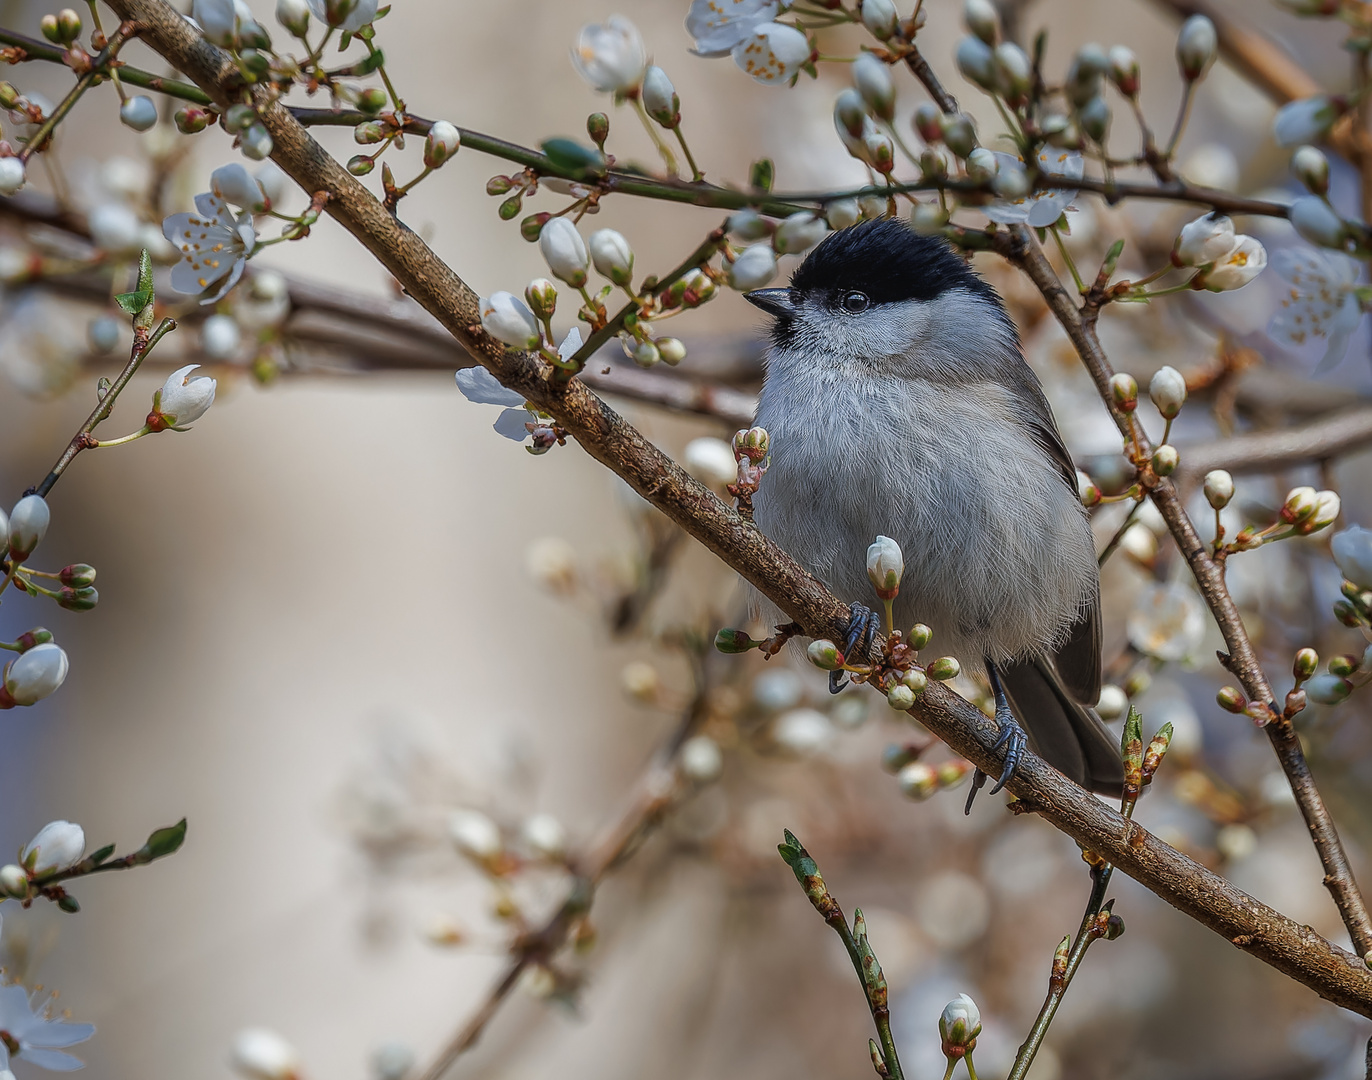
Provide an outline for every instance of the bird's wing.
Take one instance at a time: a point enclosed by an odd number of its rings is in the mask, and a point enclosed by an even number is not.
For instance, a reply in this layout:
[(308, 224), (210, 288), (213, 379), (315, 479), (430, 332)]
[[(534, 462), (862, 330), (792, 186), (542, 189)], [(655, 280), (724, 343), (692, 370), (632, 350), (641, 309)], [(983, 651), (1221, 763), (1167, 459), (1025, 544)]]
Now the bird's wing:
[(1000, 668), (1003, 684), (1017, 716), (1024, 724), (1034, 748), (1046, 761), (1080, 785), (1101, 794), (1119, 795), (1123, 780), (1123, 768), (1118, 744), (1093, 709), (1074, 699), (1075, 693), (1065, 686), (1052, 658), (1040, 658)]

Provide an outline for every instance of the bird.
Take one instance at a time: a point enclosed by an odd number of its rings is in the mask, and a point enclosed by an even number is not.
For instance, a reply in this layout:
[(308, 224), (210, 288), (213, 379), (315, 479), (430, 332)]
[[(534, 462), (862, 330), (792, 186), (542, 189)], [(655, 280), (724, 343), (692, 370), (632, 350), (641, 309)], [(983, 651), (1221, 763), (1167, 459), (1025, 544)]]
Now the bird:
[[(968, 673), (984, 672), (994, 695), (1000, 745), (1007, 747), (995, 793), (1009, 780), (1027, 745), (1081, 787), (1117, 795), (1124, 780), (1119, 745), (1094, 710), (1101, 690), (1101, 610), (1097, 556), (1075, 469), (1038, 379), (1023, 357), (1018, 331), (998, 293), (942, 238), (920, 234), (900, 219), (882, 218), (831, 232), (809, 252), (786, 286), (751, 290), (744, 297), (773, 318), (755, 424), (769, 432), (769, 467), (753, 500), (755, 525), (839, 596), (851, 602), (869, 593), (865, 551), (878, 535), (895, 539), (904, 553), (905, 571), (894, 607), (895, 626), (926, 624), (940, 653), (953, 655)], [(843, 655), (863, 656), (881, 620), (855, 601)], [(756, 613), (780, 617), (779, 609), (757, 593)], [(978, 770), (967, 806), (987, 776)], [(843, 673), (835, 671), (829, 688), (838, 693)]]

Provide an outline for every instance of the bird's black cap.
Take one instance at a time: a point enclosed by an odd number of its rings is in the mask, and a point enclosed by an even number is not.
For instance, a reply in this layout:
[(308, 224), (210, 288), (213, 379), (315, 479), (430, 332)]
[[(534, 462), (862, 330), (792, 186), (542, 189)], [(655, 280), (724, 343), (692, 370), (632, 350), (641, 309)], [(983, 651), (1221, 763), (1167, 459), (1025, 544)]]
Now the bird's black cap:
[(901, 220), (885, 218), (857, 224), (830, 234), (805, 258), (790, 280), (791, 291), (812, 296), (850, 290), (863, 291), (874, 304), (912, 300), (930, 300), (953, 288), (962, 288), (998, 301), (995, 291), (973, 271), (944, 239), (921, 235)]

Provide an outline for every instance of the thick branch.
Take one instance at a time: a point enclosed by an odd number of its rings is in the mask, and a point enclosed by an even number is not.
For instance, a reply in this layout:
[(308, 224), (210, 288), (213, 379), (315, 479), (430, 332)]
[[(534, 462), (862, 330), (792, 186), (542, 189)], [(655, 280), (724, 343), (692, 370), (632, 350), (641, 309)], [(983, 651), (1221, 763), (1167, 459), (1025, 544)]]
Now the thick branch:
[(1249, 433), (1226, 439), (1180, 447), (1180, 463), (1174, 480), (1183, 486), (1196, 483), (1207, 471), (1224, 468), (1232, 473), (1259, 473), (1329, 460), (1343, 455), (1372, 443), (1372, 405), (1368, 405), (1297, 427)]
[[(1230, 654), (1222, 659), (1229, 671), (1240, 680), (1250, 700), (1272, 706), (1274, 716), (1265, 729), (1297, 800), (1324, 869), (1324, 883), (1330, 891), (1360, 956), (1372, 955), (1372, 922), (1330, 815), (1315, 784), (1291, 722), (1283, 717), (1225, 582), (1223, 565), (1212, 559), (1185, 510), (1174, 483), (1162, 477), (1149, 492), (1187, 562), (1224, 638)], [(1093, 308), (1084, 317), (1025, 226), (996, 234), (997, 250), (1024, 271), (1035, 284), (1071, 340), (1126, 439), (1136, 434), (1142, 456), (1149, 457), (1153, 450), (1140, 425), (1130, 426), (1126, 415), (1112, 405), (1109, 381), (1114, 373), (1096, 334)]]
[[(275, 139), (274, 159), (307, 191), (328, 190), (328, 212), (361, 241), (498, 379), (555, 416), (589, 454), (615, 471), (645, 498), (739, 572), (810, 633), (838, 638), (850, 616), (846, 606), (755, 528), (679, 468), (577, 380), (555, 387), (550, 369), (528, 355), (508, 353), (481, 331), (476, 296), (416, 235), (394, 219), (283, 108), (262, 98), (261, 116)], [(1241, 947), (1335, 1003), (1372, 1018), (1372, 973), (1361, 961), (1237, 889), (1121, 817), (1033, 755), (1025, 755), (1009, 788), (1048, 820), (1173, 904)], [(139, 22), (143, 39), (222, 103), (236, 74), (226, 55), (204, 42), (165, 0), (108, 0), (119, 16)], [(917, 717), (954, 749), (992, 773), (1000, 769), (996, 722), (939, 685), (932, 685), (917, 704)]]

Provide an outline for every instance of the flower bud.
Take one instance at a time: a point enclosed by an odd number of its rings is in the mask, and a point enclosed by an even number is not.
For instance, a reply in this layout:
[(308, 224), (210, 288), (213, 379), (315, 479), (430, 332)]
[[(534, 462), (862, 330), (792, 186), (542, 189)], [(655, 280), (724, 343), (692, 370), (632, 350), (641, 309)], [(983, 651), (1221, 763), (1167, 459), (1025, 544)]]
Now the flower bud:
[(898, 16), (893, 0), (860, 0), (862, 22), (869, 32), (879, 40), (886, 41), (895, 32)]
[(628, 286), (632, 279), (634, 255), (626, 239), (616, 230), (605, 228), (592, 233), (589, 242), (589, 252), (597, 272), (619, 286)]
[(1021, 199), (1028, 195), (1030, 186), (1026, 171), (1017, 162), (1014, 166), (1003, 163), (992, 179), (991, 186), (993, 191), (999, 198), (1013, 202)]
[(364, 176), (369, 174), (375, 169), (375, 159), (367, 155), (358, 154), (348, 160), (346, 167), (349, 173), (354, 176)]
[(1348, 226), (1324, 198), (1312, 195), (1299, 198), (1289, 207), (1289, 217), (1291, 224), (1298, 234), (1311, 243), (1319, 246), (1342, 249), (1348, 236)]
[(1292, 172), (1313, 195), (1322, 196), (1327, 193), (1329, 185), (1329, 162), (1325, 155), (1314, 146), (1302, 145), (1296, 150), (1291, 159)]
[(1237, 246), (1239, 241), (1230, 218), (1217, 212), (1212, 212), (1190, 222), (1182, 228), (1173, 248), (1172, 262), (1177, 267), (1206, 265), (1231, 253)]
[(1273, 121), (1274, 137), (1279, 146), (1294, 146), (1322, 141), (1327, 137), (1334, 124), (1347, 112), (1348, 102), (1345, 98), (1322, 94), (1289, 102), (1278, 110)]
[(1084, 507), (1092, 507), (1100, 503), (1102, 496), (1101, 490), (1087, 474), (1080, 470), (1076, 470), (1076, 475), (1079, 498)]
[(1131, 99), (1137, 96), (1140, 82), (1140, 69), (1137, 57), (1131, 49), (1122, 45), (1117, 45), (1110, 48), (1107, 54), (1110, 66), (1110, 75), (1112, 80), (1124, 96)]
[(928, 687), (928, 677), (923, 671), (916, 668), (911, 668), (903, 673), (900, 682), (917, 695), (921, 693)]
[(275, 14), (278, 23), (297, 37), (303, 37), (308, 29), (310, 12), (306, 0), (277, 0)]
[(739, 291), (746, 291), (761, 288), (767, 284), (775, 277), (777, 270), (775, 254), (770, 244), (756, 244), (744, 249), (729, 266), (728, 279), (730, 286)]
[(83, 611), (92, 610), (97, 604), (99, 599), (97, 590), (90, 586), (77, 588), (64, 587), (59, 591), (56, 601), (61, 608), (74, 611)]
[(257, 161), (266, 160), (270, 155), (274, 147), (274, 141), (264, 124), (254, 123), (245, 130), (240, 137), (240, 148), (245, 157)]
[(1112, 400), (1121, 411), (1128, 413), (1133, 412), (1137, 406), (1138, 385), (1136, 380), (1129, 373), (1120, 372), (1112, 376), (1108, 382)]
[(921, 202), (912, 207), (911, 222), (914, 231), (922, 235), (935, 235), (940, 233), (949, 220), (949, 212), (936, 203), (928, 202)]
[(441, 166), (459, 150), (461, 144), (460, 133), (456, 126), (445, 120), (439, 120), (432, 124), (425, 140), (423, 155), (423, 161), (426, 167), (433, 169)]
[(643, 341), (632, 348), (632, 358), (637, 365), (645, 369), (655, 366), (661, 359), (661, 354), (653, 341)]
[(972, 998), (963, 992), (945, 1007), (939, 1021), (939, 1030), (942, 1042), (942, 1050), (945, 1056), (951, 1058), (961, 1058), (975, 1048), (977, 1036), (981, 1033), (981, 1019), (979, 1010)]
[(1225, 710), (1239, 715), (1245, 711), (1247, 703), (1241, 692), (1232, 686), (1224, 686), (1217, 694), (1217, 702)]
[(906, 642), (910, 648), (917, 652), (927, 647), (932, 639), (933, 633), (930, 627), (924, 624), (920, 623), (914, 625), (906, 637)]
[(898, 683), (887, 692), (887, 704), (893, 709), (899, 711), (905, 711), (912, 707), (915, 701), (915, 693), (902, 683)]
[(670, 366), (676, 366), (687, 356), (687, 350), (683, 342), (673, 337), (663, 337), (655, 340), (662, 360)]
[(354, 129), (354, 141), (360, 145), (372, 145), (384, 141), (388, 133), (388, 127), (379, 121), (365, 121), (357, 125)]
[(1311, 518), (1302, 532), (1307, 533), (1317, 531), (1330, 525), (1338, 518), (1341, 510), (1341, 501), (1339, 495), (1331, 490), (1321, 490), (1317, 496), (1317, 505)]
[(823, 219), (808, 211), (801, 211), (789, 216), (778, 225), (773, 241), (774, 247), (779, 254), (797, 254), (805, 251), (817, 244), (826, 235), (828, 228)]
[(844, 658), (834, 642), (827, 639), (817, 639), (810, 642), (807, 648), (807, 657), (813, 665), (825, 671), (833, 671), (839, 669), (844, 663)]
[(891, 538), (879, 535), (867, 550), (866, 565), (868, 576), (878, 597), (884, 601), (892, 600), (898, 595), (900, 582), (904, 572), (903, 554), (899, 545)]
[(40, 20), (40, 31), (45, 38), (50, 41), (57, 44), (62, 44), (56, 15), (51, 14), (45, 14)]
[(914, 111), (912, 122), (917, 133), (928, 143), (933, 144), (942, 140), (943, 134), (941, 121), (943, 114), (932, 102), (925, 101), (920, 103)]
[(960, 40), (955, 52), (955, 63), (964, 77), (984, 90), (991, 91), (996, 87), (996, 70), (994, 53), (991, 47), (978, 37), (969, 34)]
[(1098, 701), (1096, 705), (1096, 712), (1103, 720), (1112, 721), (1125, 714), (1129, 704), (1128, 697), (1118, 685), (1108, 683), (1102, 685)]
[(678, 758), (681, 771), (686, 778), (696, 784), (706, 784), (717, 780), (722, 773), (723, 763), (722, 752), (716, 740), (704, 735), (698, 735), (684, 741), (678, 753)]
[[(916, 801), (926, 800), (938, 790), (938, 775), (935, 768), (923, 762), (914, 761), (899, 770), (897, 778), (902, 793), (907, 797)], [(910, 695), (912, 704), (914, 695)]]
[(1312, 677), (1318, 669), (1319, 657), (1315, 649), (1307, 647), (1299, 650), (1295, 655), (1293, 662), (1293, 677), (1299, 681), (1305, 681)]
[(1333, 657), (1329, 662), (1328, 669), (1331, 674), (1344, 678), (1350, 677), (1358, 668), (1361, 657), (1347, 654)]
[(1303, 486), (1291, 490), (1286, 497), (1281, 512), (1282, 519), (1288, 523), (1293, 524), (1311, 517), (1314, 513), (1318, 502), (1318, 494), (1313, 487)]
[(1179, 462), (1179, 454), (1175, 447), (1168, 444), (1163, 444), (1156, 449), (1152, 457), (1152, 467), (1155, 474), (1160, 477), (1170, 476), (1175, 470)]
[(960, 664), (954, 657), (940, 657), (925, 667), (927, 677), (936, 681), (946, 681), (957, 677), (961, 672)]
[(295, 1048), (276, 1032), (263, 1028), (249, 1028), (241, 1031), (236, 1035), (232, 1046), (230, 1063), (234, 1070), (251, 1080), (297, 1080), (300, 1074), (301, 1063)]
[(491, 335), (505, 344), (522, 349), (536, 348), (541, 340), (538, 324), (531, 310), (510, 292), (500, 291), (479, 300), (482, 326)]
[(655, 65), (650, 65), (646, 70), (641, 89), (641, 100), (647, 114), (665, 128), (672, 129), (680, 123), (680, 101), (673, 85), (663, 69)]
[(893, 744), (887, 746), (881, 756), (881, 767), (889, 773), (896, 774), (907, 765), (920, 757), (921, 749), (914, 745), (903, 745)]
[(852, 65), (852, 76), (854, 85), (869, 109), (884, 120), (890, 122), (894, 119), (896, 93), (890, 67), (871, 52), (862, 51)]
[(1152, 377), (1149, 384), (1149, 393), (1151, 400), (1164, 419), (1171, 420), (1178, 415), (1187, 397), (1187, 391), (1185, 379), (1178, 370), (1170, 366), (1163, 366)]
[(996, 84), (1005, 99), (1013, 105), (1019, 105), (1026, 101), (1033, 82), (1033, 70), (1032, 63), (1025, 51), (1013, 42), (1003, 42), (994, 49)]
[(1076, 117), (1079, 128), (1084, 134), (1098, 143), (1104, 143), (1108, 132), (1111, 116), (1108, 104), (1102, 96), (1096, 96), (1087, 101), (1078, 111)]
[(525, 297), (536, 318), (546, 321), (552, 317), (556, 310), (557, 298), (557, 291), (553, 282), (545, 278), (537, 278), (530, 282), (525, 291)]
[(830, 229), (837, 230), (848, 227), (858, 222), (861, 218), (861, 209), (857, 199), (839, 199), (826, 204), (824, 208), (824, 217)]
[(35, 876), (41, 876), (68, 869), (83, 858), (85, 851), (85, 835), (80, 825), (64, 820), (58, 820), (45, 825), (39, 832), (20, 852), (19, 861), (27, 872)]
[(257, 121), (257, 114), (254, 107), (246, 104), (239, 103), (229, 107), (223, 114), (223, 121), (225, 129), (232, 134), (239, 134)]
[(217, 380), (206, 377), (193, 377), (189, 374), (201, 365), (193, 364), (180, 368), (169, 375), (161, 388), (154, 393), (151, 410), (145, 422), (154, 432), (169, 429), (182, 430), (205, 414), (215, 400)]
[(3, 679), (3, 707), (32, 705), (49, 696), (62, 684), (68, 672), (67, 654), (57, 645), (47, 641), (28, 649), (6, 666)]
[(1353, 596), (1356, 590), (1372, 589), (1372, 531), (1358, 526), (1354, 526), (1335, 535), (1330, 542), (1334, 560), (1344, 578), (1352, 586), (1353, 592), (1346, 591), (1346, 595)]
[(942, 114), (940, 119), (943, 141), (954, 154), (965, 159), (977, 145), (975, 131), (971, 119), (964, 114)]
[(1181, 72), (1188, 83), (1202, 78), (1216, 59), (1218, 52), (1218, 42), (1216, 28), (1208, 17), (1199, 14), (1190, 16), (1184, 23), (1179, 34), (1177, 46), (1177, 58)]
[(1233, 479), (1230, 473), (1225, 470), (1212, 470), (1204, 477), (1203, 490), (1206, 499), (1215, 510), (1222, 510), (1232, 499), (1235, 491)]
[(878, 172), (884, 174), (890, 173), (894, 166), (894, 142), (884, 132), (873, 130), (866, 133), (862, 141), (864, 152), (862, 158)]
[(499, 827), (486, 815), (473, 809), (459, 809), (450, 814), (447, 822), (449, 838), (462, 854), (479, 862), (491, 860), (504, 849)]
[(747, 457), (751, 463), (756, 464), (765, 460), (770, 451), (770, 436), (766, 429), (758, 427), (738, 431), (733, 438), (733, 452), (737, 458)]
[(34, 551), (45, 535), (50, 522), (50, 511), (43, 497), (33, 494), (21, 498), (10, 513), (8, 533), (9, 537), (8, 550), (11, 558), (22, 561)]
[(1315, 675), (1304, 687), (1309, 700), (1323, 705), (1336, 705), (1347, 699), (1353, 688), (1352, 684), (1345, 679), (1332, 673)]
[(0, 195), (7, 196), (13, 195), (23, 187), (26, 181), (26, 172), (24, 162), (19, 158), (14, 156), (0, 157)]
[(585, 286), (590, 261), (586, 246), (572, 221), (562, 217), (553, 217), (544, 224), (539, 236), (540, 249), (554, 276), (577, 288)]
[(204, 130), (208, 126), (210, 114), (207, 110), (191, 105), (182, 105), (175, 113), (173, 118), (178, 131), (184, 134), (194, 134)]
[(6, 864), (0, 868), (0, 893), (19, 900), (27, 899), (28, 893), (28, 877), (23, 868), (15, 864)]
[(728, 628), (723, 628), (717, 632), (714, 642), (715, 648), (720, 652), (726, 654), (737, 654), (745, 652), (757, 647), (761, 643), (754, 640), (744, 631)]
[(148, 131), (156, 124), (158, 116), (157, 107), (150, 97), (142, 95), (128, 97), (121, 105), (119, 111), (120, 120), (126, 126), (140, 132)]
[(609, 134), (609, 117), (602, 112), (591, 113), (587, 118), (586, 127), (588, 135), (598, 148), (602, 150)]
[(998, 12), (990, 0), (965, 0), (963, 10), (964, 23), (971, 32), (989, 46), (994, 46), (998, 36), (999, 28)]

